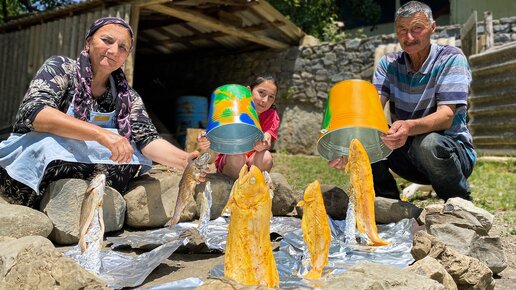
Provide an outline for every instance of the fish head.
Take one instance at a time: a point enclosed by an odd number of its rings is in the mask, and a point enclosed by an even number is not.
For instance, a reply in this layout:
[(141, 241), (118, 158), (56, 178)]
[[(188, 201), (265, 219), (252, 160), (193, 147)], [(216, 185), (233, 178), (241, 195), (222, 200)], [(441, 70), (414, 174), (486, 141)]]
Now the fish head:
[(101, 202), (103, 198), (105, 187), (106, 180), (106, 176), (103, 174), (98, 174), (90, 181), (89, 185), (86, 190), (86, 195), (90, 195), (94, 194), (96, 199), (97, 199), (97, 202)]
[(233, 197), (238, 207), (243, 208), (251, 208), (261, 204), (265, 202), (270, 199), (269, 190), (265, 179), (260, 169), (253, 165), (248, 169), (247, 165), (244, 164), (239, 174), (238, 178), (235, 182), (233, 189)]
[(310, 203), (314, 201), (318, 198), (322, 196), (321, 193), (320, 181), (316, 180), (315, 181), (309, 184), (306, 188), (304, 192), (304, 202), (306, 203)]

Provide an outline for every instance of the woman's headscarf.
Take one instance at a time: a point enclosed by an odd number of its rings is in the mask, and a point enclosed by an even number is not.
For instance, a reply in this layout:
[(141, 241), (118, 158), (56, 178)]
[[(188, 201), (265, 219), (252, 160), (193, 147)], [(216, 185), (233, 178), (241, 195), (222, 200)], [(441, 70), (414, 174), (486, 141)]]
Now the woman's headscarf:
[[(85, 48), (80, 54), (77, 60), (76, 66), (76, 70), (78, 78), (78, 84), (75, 90), (74, 97), (74, 116), (79, 119), (89, 121), (89, 112), (93, 98), (91, 87), (93, 74), (88, 52)], [(111, 73), (115, 83), (117, 94), (118, 95), (114, 96), (116, 109), (115, 114), (117, 118), (118, 128), (119, 133), (130, 140), (131, 138), (130, 113), (131, 109), (130, 88), (123, 71), (120, 68)], [(90, 27), (86, 34), (86, 40), (94, 34), (101, 27), (108, 24), (118, 24), (124, 26), (129, 32), (131, 39), (131, 49), (133, 44), (133, 31), (127, 22), (120, 18), (116, 17), (105, 17), (97, 20)], [(110, 85), (107, 86), (109, 91)]]

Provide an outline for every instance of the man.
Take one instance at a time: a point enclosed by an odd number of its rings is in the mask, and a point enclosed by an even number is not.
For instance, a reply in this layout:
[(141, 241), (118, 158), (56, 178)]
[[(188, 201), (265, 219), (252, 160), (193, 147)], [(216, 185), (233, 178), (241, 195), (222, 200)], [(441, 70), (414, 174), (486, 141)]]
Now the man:
[[(467, 179), (472, 172), (476, 159), (476, 154), (473, 148), (471, 135), (466, 125), (467, 100), (471, 74), (467, 61), (460, 49), (454, 47), (431, 44), (430, 39), (436, 27), (431, 10), (427, 5), (416, 1), (410, 1), (398, 9), (395, 20), (396, 33), (403, 51), (387, 54), (381, 59), (375, 72), (373, 82), (377, 89), (383, 106), (389, 101), (393, 123), (382, 139), (386, 146), (393, 150), (388, 159), (372, 164), (376, 196), (399, 198), (399, 191), (395, 180), (389, 170), (412, 182), (423, 184), (431, 184), (439, 197), (445, 200), (452, 197), (460, 197), (471, 201), (470, 190)], [(330, 161), (330, 166), (343, 169), (346, 159)]]

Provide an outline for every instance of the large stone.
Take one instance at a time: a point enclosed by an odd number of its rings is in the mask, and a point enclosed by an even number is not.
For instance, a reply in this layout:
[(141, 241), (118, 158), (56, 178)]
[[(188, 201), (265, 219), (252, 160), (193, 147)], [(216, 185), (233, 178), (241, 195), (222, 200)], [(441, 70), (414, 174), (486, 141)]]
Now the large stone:
[(272, 214), (275, 216), (284, 216), (290, 214), (294, 209), (299, 198), (292, 189), (290, 185), (284, 176), (280, 173), (270, 173), (271, 178), (273, 182), (274, 190), (274, 196), (272, 202)]
[(38, 236), (28, 236), (19, 239), (1, 242), (0, 245), (0, 289), (85, 289), (109, 289), (104, 282), (91, 273), (83, 269), (73, 260), (56, 250), (53, 245), (48, 239)]
[(343, 273), (332, 278), (324, 289), (338, 289), (361, 290), (381, 289), (404, 290), (429, 290), (446, 289), (440, 283), (424, 276), (402, 270), (394, 267), (363, 261), (352, 267)]
[[(79, 225), (81, 208), (84, 195), (89, 184), (88, 181), (80, 179), (62, 179), (51, 183), (48, 187), (40, 205), (40, 210), (46, 214), (54, 225), (52, 232), (49, 237), (55, 242), (61, 244), (73, 244), (78, 242), (79, 238)], [(124, 222), (126, 205), (122, 196), (114, 189), (106, 186), (103, 201), (103, 218), (105, 226), (105, 232), (117, 231), (123, 227)]]
[(460, 198), (451, 198), (447, 200), (446, 204), (452, 206), (456, 209), (460, 209), (466, 211), (474, 216), (484, 228), (488, 233), (491, 228), (493, 223), (494, 217), (491, 213), (482, 208), (477, 207), (471, 202), (467, 200)]
[[(211, 219), (215, 219), (221, 216), (222, 209), (224, 208), (227, 203), (232, 187), (233, 183), (232, 179), (220, 173), (207, 174), (206, 181), (210, 181), (212, 192), (212, 205), (210, 211), (210, 215)], [(200, 206), (199, 195), (204, 192), (205, 187), (207, 183), (200, 183), (196, 188), (196, 200), (198, 205)]]
[(454, 290), (458, 289), (456, 284), (453, 279), (443, 266), (435, 259), (429, 256), (422, 259), (417, 261), (412, 265), (402, 270), (411, 272), (425, 276), (442, 284), (446, 290)]
[(478, 214), (471, 213), (468, 211), (478, 212), (472, 205), (457, 200), (460, 204), (464, 204), (467, 206), (459, 206), (452, 204), (445, 204), (440, 211), (428, 212), (425, 219), (427, 232), (436, 237), (450, 247), (462, 254), (476, 258), (485, 263), (495, 274), (504, 270), (507, 266), (505, 254), (501, 243), (499, 237), (489, 237), (485, 226), (480, 223), (481, 219), (490, 228), (490, 225), (485, 214), (483, 218), (477, 218)]
[[(316, 151), (316, 138), (313, 137), (314, 132), (319, 132), (323, 115), (320, 111), (314, 111), (314, 106), (311, 104), (304, 104), (297, 102), (300, 97), (295, 96), (296, 105), (290, 106), (283, 112), (282, 119), (282, 124), (279, 129), (279, 134), (281, 137), (276, 143), (276, 149), (281, 150), (285, 150), (292, 154), (306, 154), (313, 155)], [(321, 101), (320, 107), (321, 109), (323, 105)], [(298, 168), (298, 170), (303, 170), (303, 168)]]
[(416, 218), (422, 213), (422, 209), (408, 202), (405, 202), (398, 200), (381, 197), (375, 197), (375, 218), (376, 222), (382, 224), (386, 224), (401, 221), (399, 220), (406, 219)]
[(324, 202), (327, 213), (332, 219), (338, 220), (342, 220), (346, 218), (346, 213), (348, 206), (349, 200), (348, 196), (346, 192), (340, 188), (334, 185), (325, 185), (321, 185), (321, 190), (323, 197)]
[[(156, 167), (149, 172), (135, 179), (129, 184), (129, 190), (124, 196), (127, 206), (127, 215), (126, 224), (132, 227), (139, 228), (162, 227), (170, 219), (174, 212), (178, 194), (180, 180), (182, 175), (182, 171), (177, 171), (169, 170), (163, 167)], [(187, 205), (179, 221), (189, 221), (193, 219), (197, 213), (196, 203), (192, 195), (187, 201)]]
[(492, 271), (482, 262), (475, 258), (464, 255), (449, 247), (437, 238), (424, 231), (419, 231), (414, 234), (413, 245), (411, 252), (415, 260), (420, 260), (427, 256), (434, 258), (440, 262), (452, 277), (459, 289), (482, 289), (489, 290), (494, 289), (494, 281), (492, 275)]
[(26, 236), (36, 236), (48, 237), (53, 228), (53, 225), (49, 218), (43, 213), (28, 207), (17, 205), (6, 204), (0, 203), (0, 236), (10, 236), (8, 237), (18, 238)]

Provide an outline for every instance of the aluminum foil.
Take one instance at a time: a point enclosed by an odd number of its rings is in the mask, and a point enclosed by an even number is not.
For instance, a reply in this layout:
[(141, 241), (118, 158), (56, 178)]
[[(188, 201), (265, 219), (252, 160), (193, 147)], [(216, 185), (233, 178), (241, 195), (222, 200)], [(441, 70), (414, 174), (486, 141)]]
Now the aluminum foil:
[(136, 288), (136, 290), (189, 290), (194, 289), (202, 285), (204, 283), (203, 282), (200, 278), (196, 277), (192, 277), (194, 278), (189, 278), (181, 280), (166, 283), (156, 286), (154, 286), (146, 288)]
[[(134, 256), (127, 255), (110, 250), (100, 251), (101, 268), (97, 276), (107, 283), (109, 288), (116, 289), (120, 289), (126, 287), (135, 287), (141, 285), (145, 279), (153, 270), (173, 253), (180, 246), (188, 242), (188, 238), (183, 238), (162, 245), (149, 252)], [(64, 253), (66, 255), (77, 261), (77, 256), (80, 255), (80, 248), (77, 246)]]
[[(306, 288), (310, 289), (324, 287), (331, 278), (345, 271), (362, 260), (374, 262), (401, 268), (406, 267), (414, 261), (410, 251), (412, 247), (413, 226), (414, 220), (405, 219), (399, 222), (386, 225), (378, 225), (379, 236), (383, 239), (392, 242), (390, 246), (376, 247), (363, 245), (356, 241), (348, 243), (344, 240), (345, 236), (346, 220), (338, 221), (329, 218), (332, 229), (332, 241), (330, 245), (329, 262), (324, 269), (322, 278), (317, 281), (303, 279), (303, 275), (308, 272), (309, 262), (309, 253), (302, 238), (302, 230), (298, 228), (292, 231), (287, 231), (280, 245), (280, 249), (274, 255), (280, 278), (280, 288)], [(211, 270), (211, 275), (217, 277), (223, 277), (223, 265), (217, 265)], [(288, 217), (275, 222), (287, 221)], [(275, 224), (276, 227), (283, 227), (279, 224)], [(285, 227), (291, 227), (287, 223)]]

